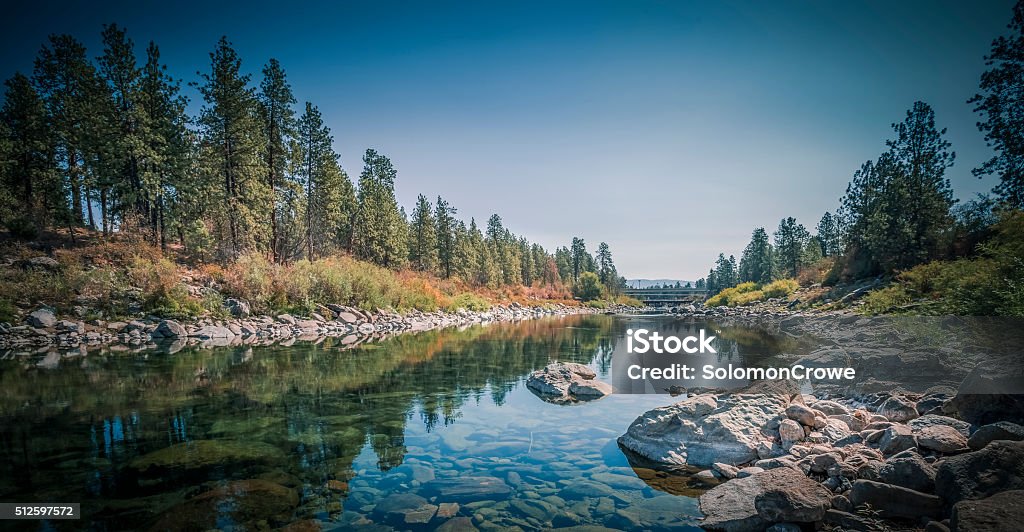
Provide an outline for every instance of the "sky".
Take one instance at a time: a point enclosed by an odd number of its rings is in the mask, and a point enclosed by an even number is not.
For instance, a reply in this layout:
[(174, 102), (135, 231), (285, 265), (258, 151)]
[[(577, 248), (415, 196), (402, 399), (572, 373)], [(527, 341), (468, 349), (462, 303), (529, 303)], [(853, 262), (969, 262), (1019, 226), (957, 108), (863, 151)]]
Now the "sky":
[[(209, 68), (209, 54), (219, 37), (227, 34), (257, 86), (261, 67), (272, 57), (281, 61), (301, 107), (306, 100), (320, 107), (348, 175), (358, 177), (363, 152), (371, 147), (391, 158), (398, 171), (397, 200), (410, 211), (418, 193), (446, 198), (466, 220), (473, 216), (481, 224), (496, 211), (509, 229), (552, 250), (579, 235), (593, 252), (602, 240), (609, 244), (620, 273), (631, 278), (695, 279), (705, 275), (719, 253), (739, 255), (755, 227), (775, 228), (788, 215), (812, 228), (826, 210), (835, 210), (855, 169), (881, 153), (895, 123), (917, 99), (931, 104), (958, 157), (948, 173), (956, 196), (967, 200), (994, 187), (996, 177), (974, 178), (969, 170), (992, 155), (976, 127), (978, 117), (965, 101), (975, 93), (992, 39), (1007, 31), (1012, 2), (878, 1), (851, 2), (515, 1), (428, 1), (246, 2), (40, 1), (7, 6), (0, 24), (0, 78), (31, 69), (33, 58), (49, 33), (70, 33), (85, 43), (93, 57), (98, 55), (101, 24), (113, 22), (127, 28), (141, 58), (150, 39), (157, 43), (172, 75), (191, 82)], [(194, 89), (189, 89), (194, 113), (202, 105)]]

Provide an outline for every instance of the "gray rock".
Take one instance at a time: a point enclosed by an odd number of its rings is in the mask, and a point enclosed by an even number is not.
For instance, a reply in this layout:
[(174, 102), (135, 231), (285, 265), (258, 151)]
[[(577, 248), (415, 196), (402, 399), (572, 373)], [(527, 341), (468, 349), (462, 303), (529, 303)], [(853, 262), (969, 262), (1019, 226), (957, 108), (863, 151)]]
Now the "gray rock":
[(611, 393), (611, 385), (595, 380), (597, 374), (590, 368), (584, 364), (555, 362), (538, 371), (532, 372), (527, 381), (527, 387), (546, 400), (553, 402), (571, 402), (579, 400), (590, 400), (602, 397)]
[(981, 450), (949, 457), (942, 461), (937, 470), (936, 479), (936, 493), (951, 504), (967, 499), (978, 499), (987, 497), (1002, 491), (1024, 489), (1024, 442), (1016, 442), (995, 440)]
[(969, 423), (953, 418), (941, 415), (933, 414), (925, 414), (907, 423), (917, 435), (924, 428), (932, 426), (947, 426), (953, 428), (965, 437), (969, 436), (971, 427)]
[(783, 448), (788, 449), (792, 447), (795, 444), (803, 440), (805, 436), (805, 432), (799, 422), (791, 419), (784, 419), (780, 424), (779, 429), (779, 433)]
[(184, 326), (173, 320), (162, 320), (154, 331), (160, 336), (170, 338), (183, 338), (188, 336), (188, 333)]
[(820, 400), (815, 402), (811, 405), (813, 408), (822, 412), (828, 416), (845, 415), (849, 415), (850, 413), (849, 409), (838, 402), (827, 400)]
[(874, 531), (880, 528), (871, 520), (843, 511), (836, 509), (831, 509), (825, 512), (824, 522), (837, 527), (842, 530), (859, 531)]
[(788, 418), (797, 422), (805, 426), (814, 426), (815, 415), (813, 410), (801, 404), (792, 404), (786, 408), (785, 413)]
[(234, 335), (228, 328), (214, 325), (206, 325), (190, 333), (188, 336), (206, 340), (209, 339), (225, 339), (234, 337)]
[(33, 327), (40, 328), (49, 328), (54, 326), (57, 320), (53, 310), (43, 307), (31, 312), (26, 318), (26, 322)]
[(781, 468), (754, 475), (763, 484), (763, 490), (755, 498), (754, 505), (759, 517), (767, 522), (814, 522), (822, 519), (826, 510), (831, 508), (832, 493), (816, 482), (795, 470), (787, 468)]
[(896, 424), (885, 429), (879, 441), (879, 448), (885, 455), (895, 454), (904, 450), (916, 447), (916, 439), (911, 428), (908, 425)]
[(739, 469), (736, 474), (736, 478), (744, 478), (765, 471), (765, 469), (760, 467), (754, 466), (749, 466), (744, 468)]
[(917, 519), (923, 517), (938, 517), (942, 515), (942, 500), (938, 497), (902, 487), (866, 480), (857, 480), (853, 484), (850, 494), (851, 503), (858, 508), (864, 505), (869, 505), (872, 510), (878, 512), (882, 517)]
[(936, 472), (934, 468), (918, 455), (912, 453), (908, 456), (891, 457), (879, 471), (879, 476), (882, 482), (903, 487), (917, 491), (930, 492), (934, 491)]
[(225, 306), (233, 317), (240, 318), (248, 318), (251, 314), (251, 308), (248, 302), (235, 298), (227, 298), (224, 303)]
[(402, 525), (420, 525), (428, 523), (434, 516), (438, 508), (436, 505), (430, 503), (423, 497), (410, 493), (394, 493), (381, 500), (374, 508), (373, 512), (381, 516), (387, 521)]
[(953, 531), (1008, 531), (1019, 530), (1020, 525), (1024, 522), (1024, 491), (1018, 490), (1012, 490), (995, 494), (987, 498), (978, 500), (964, 500), (954, 504), (949, 528)]
[(917, 440), (918, 444), (921, 448), (933, 450), (942, 453), (949, 454), (963, 452), (969, 449), (967, 443), (967, 438), (952, 427), (944, 425), (935, 425), (926, 427), (919, 432), (917, 436)]
[(709, 394), (695, 396), (675, 404), (651, 410), (638, 417), (618, 440), (622, 446), (647, 458), (658, 462), (674, 464), (687, 464), (699, 467), (709, 467), (716, 462), (739, 464), (757, 460), (757, 446), (766, 439), (761, 427), (787, 407), (787, 397), (771, 394)]
[(443, 500), (449, 501), (468, 502), (483, 500), (497, 500), (507, 498), (512, 490), (505, 482), (495, 477), (487, 476), (462, 476), (453, 478), (440, 478), (426, 483), (422, 486), (426, 492), (435, 493)]
[(763, 491), (763, 487), (757, 475), (747, 477), (736, 479), (720, 485), (706, 492), (699, 497), (700, 510), (706, 515), (701, 523), (701, 527), (707, 530), (718, 530), (728, 532), (761, 532), (768, 524), (760, 517), (754, 504), (755, 498)]
[(898, 423), (905, 423), (919, 416), (914, 402), (902, 396), (895, 395), (890, 397), (878, 407), (877, 413), (885, 417), (890, 421)]
[(712, 468), (722, 477), (726, 479), (731, 479), (736, 478), (739, 470), (736, 466), (719, 462), (715, 462), (717, 463), (712, 464)]
[(1003, 421), (997, 423), (981, 426), (970, 437), (967, 442), (969, 447), (974, 450), (982, 449), (991, 442), (996, 440), (1019, 441), (1024, 440), (1024, 426), (1009, 422)]

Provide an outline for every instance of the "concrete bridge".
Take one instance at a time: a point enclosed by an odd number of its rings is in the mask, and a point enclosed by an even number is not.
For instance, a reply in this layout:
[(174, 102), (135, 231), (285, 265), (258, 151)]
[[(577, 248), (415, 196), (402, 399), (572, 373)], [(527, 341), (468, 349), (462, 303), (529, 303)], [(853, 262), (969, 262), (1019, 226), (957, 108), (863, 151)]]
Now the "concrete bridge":
[(639, 300), (650, 306), (676, 306), (688, 304), (703, 300), (707, 295), (707, 291), (703, 289), (689, 288), (646, 288), (642, 289), (631, 288), (622, 290), (624, 294)]

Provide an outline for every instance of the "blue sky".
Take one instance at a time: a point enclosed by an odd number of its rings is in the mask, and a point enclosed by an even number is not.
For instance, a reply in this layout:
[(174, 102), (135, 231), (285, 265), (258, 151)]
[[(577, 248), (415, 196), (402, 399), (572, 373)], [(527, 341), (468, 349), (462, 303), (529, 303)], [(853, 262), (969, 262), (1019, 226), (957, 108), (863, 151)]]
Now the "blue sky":
[(392, 158), (398, 170), (397, 191), (400, 203), (410, 207), (419, 193), (447, 198), (463, 217), (481, 221), (497, 211), (513, 231), (552, 248), (579, 234), (593, 251), (601, 240), (609, 242), (621, 273), (631, 277), (695, 278), (704, 275), (718, 252), (739, 254), (756, 225), (772, 229), (787, 215), (812, 227), (826, 210), (834, 210), (854, 170), (882, 151), (891, 127), (917, 99), (931, 103), (958, 156), (949, 174), (958, 198), (989, 190), (997, 180), (973, 178), (969, 170), (990, 155), (966, 101), (976, 90), (985, 52), (1010, 19), (1012, 2), (785, 2), (320, 2), (291, 7), (283, 2), (41, 2), (7, 8), (0, 24), (0, 77), (31, 69), (32, 58), (48, 33), (72, 33), (98, 55), (101, 24), (114, 21), (127, 28), (141, 56), (146, 42), (155, 39), (172, 74), (189, 82), (209, 66), (208, 54), (221, 34), (230, 37), (257, 84), (260, 68), (271, 56), (281, 60), (299, 101), (318, 104), (333, 132), (342, 164), (353, 178), (360, 172), (362, 152), (370, 146)]

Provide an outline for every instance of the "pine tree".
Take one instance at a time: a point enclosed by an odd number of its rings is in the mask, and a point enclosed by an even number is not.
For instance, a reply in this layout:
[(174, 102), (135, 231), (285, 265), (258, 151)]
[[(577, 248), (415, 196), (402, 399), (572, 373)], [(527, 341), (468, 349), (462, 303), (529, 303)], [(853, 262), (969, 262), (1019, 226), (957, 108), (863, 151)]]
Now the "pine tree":
[(581, 273), (587, 270), (587, 258), (589, 255), (587, 252), (584, 240), (574, 236), (570, 249), (570, 259), (572, 278), (573, 283), (577, 282)]
[(139, 170), (144, 183), (155, 183), (152, 205), (153, 214), (151, 223), (158, 236), (157, 240), (163, 250), (167, 245), (168, 225), (175, 225), (182, 240), (187, 226), (199, 218), (203, 194), (196, 189), (196, 179), (188, 179), (194, 170), (191, 165), (195, 148), (188, 127), (189, 119), (185, 111), (188, 99), (180, 94), (180, 84), (166, 74), (166, 67), (160, 63), (160, 50), (152, 41), (147, 48), (147, 59), (140, 76), (139, 105), (144, 114), (145, 128), (144, 140), (148, 157), (142, 161)]
[(597, 253), (597, 271), (600, 282), (606, 287), (611, 288), (617, 279), (617, 273), (612, 258), (610, 248), (606, 242), (600, 242)]
[(810, 237), (809, 233), (803, 225), (796, 222), (795, 218), (788, 217), (781, 220), (774, 237), (775, 253), (780, 275), (790, 277), (796, 277), (803, 264), (803, 256), (804, 250)]
[(829, 212), (825, 212), (818, 224), (816, 229), (818, 241), (821, 247), (821, 255), (825, 257), (835, 256), (841, 254), (841, 237), (839, 224), (835, 217)]
[(457, 269), (454, 263), (459, 259), (457, 255), (457, 246), (459, 242), (456, 233), (456, 221), (454, 217), (456, 209), (452, 207), (438, 195), (434, 218), (436, 226), (435, 231), (437, 243), (437, 255), (439, 263), (440, 274), (445, 278), (450, 278)]
[(269, 248), (269, 232), (272, 195), (265, 179), (266, 173), (261, 155), (264, 150), (255, 92), (249, 85), (250, 77), (241, 73), (241, 60), (226, 37), (222, 37), (211, 55), (211, 72), (201, 75), (202, 84), (198, 86), (205, 102), (198, 120), (202, 133), (204, 169), (207, 178), (219, 183), (216, 200), (211, 206), (221, 254), (234, 258), (245, 251)]
[(739, 282), (746, 282), (750, 281), (761, 284), (771, 282), (774, 276), (773, 251), (767, 234), (764, 228), (756, 228), (752, 233), (751, 239), (741, 256), (738, 269)]
[(528, 287), (533, 285), (535, 278), (534, 276), (535, 268), (533, 256), (529, 243), (525, 237), (520, 237), (517, 251), (520, 262), (520, 270), (521, 284)]
[(69, 222), (80, 226), (84, 224), (84, 214), (87, 210), (86, 197), (84, 190), (84, 177), (82, 145), (88, 138), (90, 100), (94, 97), (97, 83), (95, 70), (86, 57), (85, 47), (70, 35), (52, 35), (40, 51), (35, 61), (33, 81), (46, 106), (49, 125), (56, 139), (55, 154), (63, 166), (63, 178), (70, 193), (70, 204), (67, 209), (71, 216)]
[(15, 219), (23, 226), (39, 230), (66, 218), (65, 189), (55, 165), (54, 139), (48, 126), (44, 103), (33, 87), (29, 78), (19, 72), (5, 82), (6, 89), (0, 114), (2, 149), (0, 153), (0, 187), (3, 191), (4, 204), (0, 213), (0, 222), (8, 223)]
[(409, 262), (413, 269), (424, 272), (432, 272), (437, 268), (438, 254), (438, 245), (437, 230), (433, 211), (433, 207), (424, 195), (420, 194), (417, 198), (417, 202), (410, 221)]
[(983, 119), (976, 124), (979, 129), (984, 134), (986, 142), (995, 152), (994, 156), (971, 171), (979, 178), (995, 173), (1001, 182), (993, 191), (1012, 208), (1024, 209), (1024, 2), (1018, 1), (1013, 9), (1013, 17), (1008, 27), (1011, 31), (1009, 36), (1001, 36), (993, 40), (989, 55), (985, 57), (985, 63), (990, 69), (982, 74), (979, 87), (981, 91), (967, 102), (975, 105), (974, 111), (982, 115)]
[(305, 191), (305, 218), (303, 222), (306, 256), (311, 260), (338, 247), (345, 230), (341, 226), (345, 224), (350, 210), (347, 206), (353, 204), (353, 194), (350, 182), (338, 164), (339, 157), (333, 149), (333, 140), (330, 130), (324, 123), (319, 109), (307, 101), (303, 114), (297, 122), (295, 132), (300, 162), (296, 179)]
[[(267, 174), (267, 185), (273, 196), (270, 215), (271, 222), (270, 253), (273, 260), (279, 260), (278, 207), (282, 197), (285, 169), (287, 164), (289, 140), (295, 133), (295, 112), (293, 107), (296, 101), (283, 69), (278, 60), (272, 58), (263, 69), (263, 76), (258, 97), (261, 122), (264, 141), (263, 159)], [(313, 241), (307, 219), (307, 252), (311, 257)]]
[(358, 257), (386, 267), (396, 268), (401, 266), (407, 254), (406, 230), (394, 196), (394, 184), (397, 174), (390, 160), (372, 149), (368, 149), (363, 157), (364, 169), (360, 176), (356, 220), (353, 226), (354, 249)]

